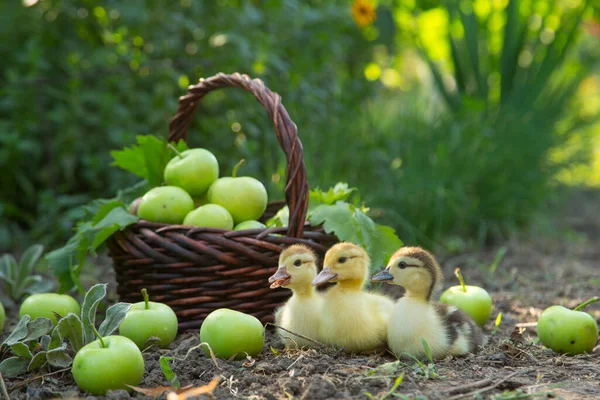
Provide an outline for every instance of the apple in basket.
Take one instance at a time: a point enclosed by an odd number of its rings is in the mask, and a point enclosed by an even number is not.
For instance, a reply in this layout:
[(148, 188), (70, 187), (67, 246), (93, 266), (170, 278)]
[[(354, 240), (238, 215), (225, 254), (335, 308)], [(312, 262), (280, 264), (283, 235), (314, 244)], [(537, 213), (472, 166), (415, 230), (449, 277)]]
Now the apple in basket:
[(148, 191), (142, 198), (137, 210), (137, 214), (140, 218), (148, 221), (169, 224), (181, 224), (188, 213), (194, 209), (194, 202), (192, 198), (186, 191), (179, 187), (173, 186), (163, 186), (161, 187), (156, 187)]
[(167, 185), (179, 187), (183, 189), (193, 197), (201, 197), (207, 192), (209, 188), (218, 177), (219, 173), (219, 165), (215, 156), (208, 150), (201, 148), (196, 148), (187, 150), (180, 152), (173, 146), (169, 144), (169, 147), (178, 154), (168, 162), (164, 170), (164, 180)]
[(186, 225), (201, 227), (207, 227), (231, 230), (234, 225), (233, 219), (230, 213), (222, 206), (215, 204), (205, 204), (188, 213), (184, 219), (183, 224)]
[(242, 159), (233, 169), (232, 177), (224, 177), (217, 180), (210, 186), (208, 193), (208, 199), (209, 203), (221, 205), (229, 211), (233, 218), (235, 224), (250, 220), (256, 220), (260, 218), (266, 210), (268, 198), (266, 189), (262, 183), (256, 179), (251, 177), (237, 177), (237, 169), (246, 161)]

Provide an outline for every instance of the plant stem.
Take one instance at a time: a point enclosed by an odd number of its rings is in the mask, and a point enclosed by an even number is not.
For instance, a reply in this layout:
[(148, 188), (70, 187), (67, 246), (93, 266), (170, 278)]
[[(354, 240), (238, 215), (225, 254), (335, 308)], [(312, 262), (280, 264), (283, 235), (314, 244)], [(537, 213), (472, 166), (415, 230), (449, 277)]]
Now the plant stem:
[(106, 346), (103, 340), (103, 339), (98, 332), (93, 323), (90, 323), (90, 326), (93, 331), (99, 340), (103, 348), (106, 348)]
[(146, 288), (143, 288), (141, 291), (144, 301), (145, 305), (145, 309), (148, 310), (149, 308), (149, 296)]
[(456, 268), (454, 272), (455, 275), (459, 281), (462, 287), (463, 291), (464, 292), (466, 293), (467, 291), (465, 283), (461, 273), (460, 272), (460, 268)]
[(574, 311), (578, 311), (588, 305), (596, 302), (600, 301), (600, 297), (596, 296), (582, 303), (575, 308), (574, 307)]
[(233, 169), (232, 176), (234, 179), (237, 175), (237, 171), (239, 167), (245, 163), (245, 159), (241, 159), (238, 163), (238, 164), (235, 165)]
[(168, 148), (169, 148), (174, 152), (175, 152), (178, 157), (183, 158), (181, 152), (178, 151), (177, 148), (176, 148), (170, 143), (168, 143)]

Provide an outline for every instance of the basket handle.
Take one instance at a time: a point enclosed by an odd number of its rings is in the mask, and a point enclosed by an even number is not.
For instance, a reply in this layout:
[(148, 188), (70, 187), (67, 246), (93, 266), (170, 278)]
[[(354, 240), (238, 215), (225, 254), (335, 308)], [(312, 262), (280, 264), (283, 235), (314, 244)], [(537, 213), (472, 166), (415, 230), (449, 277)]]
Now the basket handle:
[(170, 122), (169, 127), (168, 141), (188, 140), (188, 128), (192, 120), (194, 111), (202, 98), (210, 92), (216, 89), (231, 87), (237, 87), (252, 93), (257, 100), (262, 104), (273, 123), (279, 143), (286, 156), (287, 162), (285, 196), (289, 211), (288, 236), (298, 238), (302, 236), (308, 204), (309, 190), (305, 165), (303, 158), (303, 149), (302, 144), (297, 134), (297, 128), (282, 104), (280, 96), (266, 87), (261, 79), (250, 79), (248, 75), (238, 73), (230, 74), (219, 73), (216, 75), (205, 79), (201, 78), (197, 84), (189, 86), (187, 94), (180, 97), (178, 110)]

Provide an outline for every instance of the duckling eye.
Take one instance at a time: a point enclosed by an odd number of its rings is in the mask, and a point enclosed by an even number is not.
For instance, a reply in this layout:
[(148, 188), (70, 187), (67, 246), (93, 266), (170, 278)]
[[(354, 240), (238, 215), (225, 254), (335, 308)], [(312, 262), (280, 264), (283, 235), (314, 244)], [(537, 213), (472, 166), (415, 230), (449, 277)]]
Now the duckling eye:
[(402, 269), (403, 269), (407, 267), (407, 263), (403, 261), (401, 261), (398, 265), (399, 268)]
[(339, 259), (338, 257), (338, 262), (341, 263), (345, 263), (347, 259), (346, 257), (340, 257)]
[(294, 261), (293, 265), (297, 267), (300, 267), (302, 265), (302, 261), (298, 259)]

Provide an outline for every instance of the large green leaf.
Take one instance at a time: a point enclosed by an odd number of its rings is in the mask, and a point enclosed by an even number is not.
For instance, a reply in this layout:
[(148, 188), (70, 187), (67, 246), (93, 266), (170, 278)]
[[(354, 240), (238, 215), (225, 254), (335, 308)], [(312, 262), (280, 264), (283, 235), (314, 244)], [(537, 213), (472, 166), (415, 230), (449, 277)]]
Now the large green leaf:
[(121, 302), (113, 305), (108, 308), (106, 312), (106, 316), (104, 320), (98, 329), (98, 333), (102, 336), (107, 336), (112, 334), (120, 325), (124, 319), (132, 305), (133, 304)]
[(83, 324), (80, 318), (76, 314), (70, 313), (64, 317), (59, 320), (57, 325), (55, 329), (57, 332), (62, 342), (66, 339), (71, 345), (74, 351), (77, 352), (84, 346), (84, 330)]
[(107, 290), (107, 284), (95, 284), (86, 294), (81, 309), (81, 322), (83, 323), (84, 333), (84, 343), (87, 344), (95, 340), (95, 334), (91, 326), (91, 325), (95, 324), (96, 309), (101, 300), (106, 296)]
[(43, 253), (44, 247), (39, 244), (35, 244), (26, 249), (22, 255), (19, 261), (17, 276), (17, 284), (20, 289), (24, 287), (25, 279), (32, 274)]
[[(112, 151), (111, 154), (114, 160), (112, 164), (143, 178), (145, 178), (152, 187), (161, 185), (163, 181), (163, 172), (166, 165), (175, 155), (167, 146), (167, 142), (164, 138), (160, 138), (150, 135), (140, 135), (136, 138), (138, 144), (116, 151)], [(187, 145), (184, 141), (180, 141), (173, 146), (179, 151), (183, 151), (187, 149)]]
[(0, 363), (0, 373), (6, 378), (13, 378), (23, 374), (23, 373), (27, 372), (27, 368), (30, 362), (27, 358), (13, 357), (6, 359)]
[(19, 342), (28, 335), (28, 330), (27, 326), (32, 317), (26, 314), (21, 319), (17, 324), (11, 333), (4, 341), (0, 347), (11, 346), (14, 344)]

